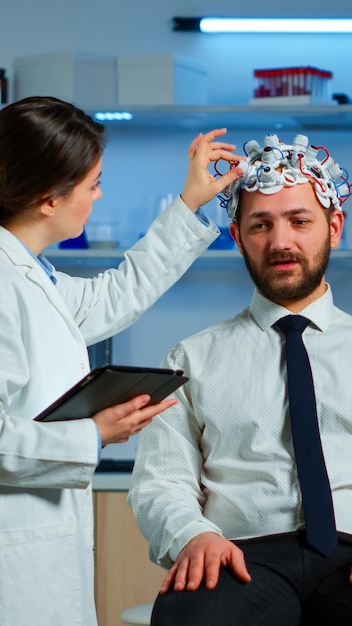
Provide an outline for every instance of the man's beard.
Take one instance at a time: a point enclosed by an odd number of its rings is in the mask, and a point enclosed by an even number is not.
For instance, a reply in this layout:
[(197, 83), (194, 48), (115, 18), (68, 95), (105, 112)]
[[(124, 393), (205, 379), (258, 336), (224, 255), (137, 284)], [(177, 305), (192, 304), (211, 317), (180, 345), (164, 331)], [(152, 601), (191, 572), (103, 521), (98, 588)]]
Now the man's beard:
[[(330, 237), (328, 236), (322, 248), (313, 260), (311, 267), (305, 256), (299, 253), (294, 253), (286, 251), (268, 253), (263, 259), (260, 267), (252, 261), (246, 250), (242, 245), (243, 256), (250, 275), (258, 290), (267, 298), (275, 302), (283, 299), (292, 301), (296, 301), (304, 298), (310, 295), (321, 283), (326, 271), (329, 262), (330, 252)], [(289, 271), (283, 271), (281, 275), (277, 272), (275, 276), (271, 264), (277, 260), (294, 260), (300, 264), (302, 271), (302, 277), (290, 280)]]

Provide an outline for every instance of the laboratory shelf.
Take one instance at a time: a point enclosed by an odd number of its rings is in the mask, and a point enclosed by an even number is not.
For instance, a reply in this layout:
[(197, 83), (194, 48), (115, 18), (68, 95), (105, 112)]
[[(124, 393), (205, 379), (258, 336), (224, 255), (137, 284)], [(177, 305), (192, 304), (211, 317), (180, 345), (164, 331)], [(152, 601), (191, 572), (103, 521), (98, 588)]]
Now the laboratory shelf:
[[(99, 260), (112, 259), (121, 259), (124, 257), (125, 251), (121, 249), (104, 249), (90, 248), (84, 249), (66, 249), (57, 248), (53, 249), (45, 249), (44, 254), (49, 258), (62, 260), (63, 259), (68, 259), (72, 261), (95, 259)], [(202, 254), (202, 258), (235, 258), (240, 256), (238, 249), (227, 249), (229, 250), (220, 249), (216, 250), (208, 250)], [(352, 250), (350, 252), (352, 255)]]
[[(48, 258), (57, 259), (83, 260), (88, 259), (108, 259), (113, 258), (118, 259), (122, 259), (126, 251), (119, 248), (115, 249), (99, 249), (95, 248), (79, 249), (74, 249), (48, 248), (43, 252)], [(236, 258), (241, 256), (238, 248), (224, 250), (226, 249), (206, 250), (200, 257), (212, 259), (221, 258)], [(331, 255), (336, 258), (347, 258), (352, 259), (352, 249), (337, 249), (331, 251)]]
[[(60, 249), (48, 249), (44, 251), (45, 256), (59, 269), (70, 269), (86, 267), (87, 269), (92, 268), (102, 270), (111, 267), (116, 267), (123, 260), (125, 251), (121, 249)], [(207, 250), (193, 263), (192, 267), (199, 269), (240, 269), (245, 267), (243, 259), (238, 249), (235, 248), (231, 249), (223, 249)], [(337, 268), (352, 270), (352, 249), (338, 249), (331, 251), (330, 266)]]
[(121, 125), (131, 127), (160, 127), (182, 129), (210, 129), (220, 127), (243, 130), (264, 129), (289, 129), (304, 130), (308, 129), (343, 130), (352, 130), (352, 104), (338, 104), (333, 100), (331, 104), (323, 105), (279, 105), (274, 103), (270, 105), (224, 106), (215, 105), (191, 106), (124, 106), (123, 110), (132, 114), (132, 119), (119, 121), (104, 121), (104, 125)]
[[(98, 269), (102, 270), (111, 267), (116, 267), (123, 260), (125, 251), (120, 249), (112, 249), (78, 249), (48, 249), (44, 251), (45, 255), (54, 266), (59, 269), (71, 270), (77, 268)], [(225, 267), (243, 267), (243, 261), (242, 257), (237, 249), (220, 250), (216, 249), (206, 251), (193, 263), (192, 267), (208, 269), (209, 268), (215, 269)]]

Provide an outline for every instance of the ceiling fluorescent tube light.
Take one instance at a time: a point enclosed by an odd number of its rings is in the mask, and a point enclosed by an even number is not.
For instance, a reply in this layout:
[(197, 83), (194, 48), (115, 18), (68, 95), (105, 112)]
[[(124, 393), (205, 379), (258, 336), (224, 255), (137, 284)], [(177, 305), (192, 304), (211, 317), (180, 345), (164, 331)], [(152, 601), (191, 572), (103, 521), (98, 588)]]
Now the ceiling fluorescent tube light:
[(262, 33), (344, 33), (352, 33), (352, 19), (348, 18), (244, 18), (223, 18), (208, 17), (204, 18), (199, 18), (199, 28), (201, 32), (208, 33), (239, 33), (243, 32)]

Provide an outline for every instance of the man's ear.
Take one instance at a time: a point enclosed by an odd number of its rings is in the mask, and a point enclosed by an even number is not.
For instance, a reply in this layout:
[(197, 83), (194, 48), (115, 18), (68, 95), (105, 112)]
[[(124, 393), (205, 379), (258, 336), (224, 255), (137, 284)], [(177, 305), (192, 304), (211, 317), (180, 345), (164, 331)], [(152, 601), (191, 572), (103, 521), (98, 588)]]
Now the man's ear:
[(242, 254), (242, 244), (239, 230), (239, 226), (237, 222), (231, 222), (229, 226), (230, 233), (237, 245), (241, 254)]
[(332, 212), (330, 220), (330, 244), (331, 248), (335, 248), (339, 245), (341, 237), (343, 227), (344, 223), (344, 215), (342, 211), (337, 209)]

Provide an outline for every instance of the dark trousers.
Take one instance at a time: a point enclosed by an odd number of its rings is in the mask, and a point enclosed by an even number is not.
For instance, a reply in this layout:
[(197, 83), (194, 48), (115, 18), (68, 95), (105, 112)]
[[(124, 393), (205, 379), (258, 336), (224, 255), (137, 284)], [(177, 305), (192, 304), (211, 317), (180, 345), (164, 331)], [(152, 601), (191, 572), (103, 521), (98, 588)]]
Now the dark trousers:
[(302, 533), (286, 534), (235, 542), (244, 552), (248, 570), (252, 578), (250, 583), (245, 584), (238, 581), (230, 569), (226, 567), (221, 569), (219, 581), (214, 590), (208, 590), (202, 585), (195, 591), (170, 592), (158, 596), (153, 609), (151, 626), (311, 626), (315, 624), (322, 626), (352, 626), (352, 585), (349, 581), (352, 562), (352, 546), (341, 540), (337, 547), (329, 557), (324, 557), (307, 547)]

